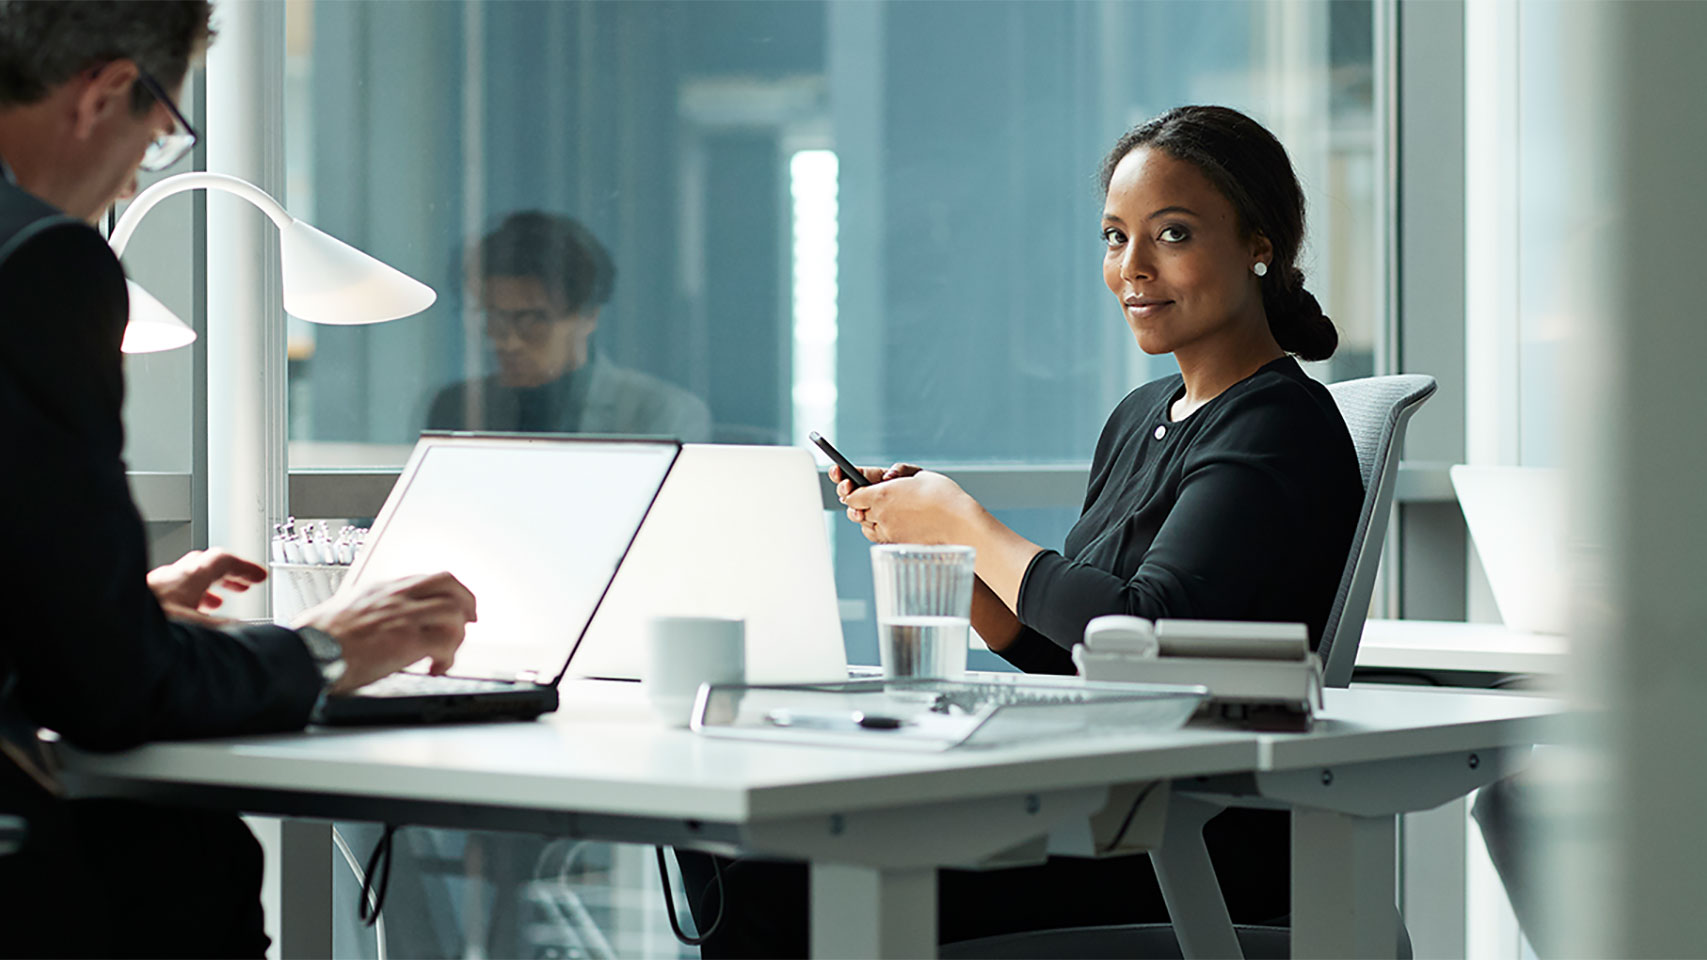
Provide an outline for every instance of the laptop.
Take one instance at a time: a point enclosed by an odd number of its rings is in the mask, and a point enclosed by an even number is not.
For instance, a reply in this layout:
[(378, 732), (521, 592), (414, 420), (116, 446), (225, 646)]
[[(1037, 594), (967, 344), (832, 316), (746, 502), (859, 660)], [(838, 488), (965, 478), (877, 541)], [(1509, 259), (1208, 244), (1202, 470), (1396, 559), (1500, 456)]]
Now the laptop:
[(350, 693), (323, 698), (313, 720), (323, 724), (425, 723), (487, 719), (531, 719), (558, 708), (558, 687), (681, 450), (677, 441), (539, 435), (427, 433), (419, 440), (374, 524), (366, 546), (340, 590), (351, 591), (404, 576), (448, 569), (477, 597), (479, 620), (471, 624), (449, 675), (427, 675), (427, 661)]
[(702, 615), (744, 618), (747, 683), (778, 683), (844, 680), (849, 677), (828, 527), (839, 521), (849, 536), (859, 532), (837, 512), (826, 512), (821, 475), (810, 452), (803, 447), (711, 444), (684, 445), (570, 667), (571, 676), (643, 680), (647, 667), (646, 620), (663, 615)]
[(1563, 476), (1559, 471), (1539, 468), (1454, 465), (1449, 474), (1503, 623), (1513, 630), (1531, 633), (1563, 634), (1568, 631), (1571, 605), (1569, 579), (1570, 561)]

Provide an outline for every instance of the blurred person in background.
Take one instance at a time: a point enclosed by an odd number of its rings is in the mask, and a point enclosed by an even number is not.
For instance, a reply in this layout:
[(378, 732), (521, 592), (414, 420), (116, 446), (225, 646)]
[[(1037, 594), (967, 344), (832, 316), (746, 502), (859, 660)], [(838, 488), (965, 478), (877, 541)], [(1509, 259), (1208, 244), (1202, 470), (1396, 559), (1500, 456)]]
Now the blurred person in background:
[(682, 388), (604, 359), (591, 343), (602, 307), (613, 293), (616, 270), (603, 244), (574, 218), (535, 211), (514, 212), (469, 252), (468, 267), (483, 310), (485, 335), (496, 360), (495, 374), (445, 387), (432, 398), (424, 425), (429, 429), (478, 430), (668, 436), (689, 442), (709, 440), (712, 421), (706, 403)]

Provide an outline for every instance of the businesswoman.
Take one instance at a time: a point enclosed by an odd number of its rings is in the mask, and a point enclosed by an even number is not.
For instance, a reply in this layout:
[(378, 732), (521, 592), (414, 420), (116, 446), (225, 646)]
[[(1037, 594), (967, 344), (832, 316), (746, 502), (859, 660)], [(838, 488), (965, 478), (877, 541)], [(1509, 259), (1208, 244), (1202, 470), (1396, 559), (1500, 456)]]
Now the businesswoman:
[[(833, 469), (848, 515), (873, 542), (964, 543), (977, 549), (973, 624), (991, 648), (1027, 672), (1072, 673), (1070, 649), (1099, 615), (1304, 622), (1318, 644), (1344, 568), (1363, 492), (1354, 447), (1327, 389), (1306, 376), (1295, 358), (1326, 359), (1338, 338), (1294, 263), (1304, 234), (1303, 196), (1283, 147), (1262, 125), (1229, 108), (1192, 106), (1173, 109), (1122, 136), (1103, 164), (1103, 276), (1141, 350), (1175, 355), (1181, 372), (1135, 389), (1113, 411), (1096, 446), (1084, 509), (1060, 552), (1030, 542), (998, 521), (947, 477), (906, 464), (865, 470), (873, 485), (857, 490)], [(1147, 857), (1106, 861), (1053, 860), (1040, 867), (978, 873), (943, 871), (939, 888), (940, 933), (944, 942), (1031, 929), (1167, 919)], [(1273, 922), (1288, 914), (1287, 822), (1283, 812), (1234, 810), (1212, 820), (1205, 835), (1235, 922)], [(782, 909), (783, 895), (801, 899), (805, 877), (796, 872), (791, 894), (778, 876), (787, 866), (736, 863), (724, 868), (729, 955), (781, 955), (805, 949), (804, 907)], [(716, 890), (707, 890), (702, 905), (715, 907)]]

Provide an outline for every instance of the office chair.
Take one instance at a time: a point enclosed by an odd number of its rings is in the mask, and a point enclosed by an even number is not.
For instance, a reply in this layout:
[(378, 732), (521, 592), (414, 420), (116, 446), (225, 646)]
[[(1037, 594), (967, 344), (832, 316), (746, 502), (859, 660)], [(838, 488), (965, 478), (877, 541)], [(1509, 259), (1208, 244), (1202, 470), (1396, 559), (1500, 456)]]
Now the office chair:
[(1438, 387), (1432, 375), (1405, 374), (1343, 381), (1328, 386), (1351, 435), (1366, 491), (1347, 564), (1317, 652), (1324, 664), (1324, 679), (1327, 686), (1344, 687), (1349, 685), (1364, 624), (1366, 620), (1397, 481), (1404, 434), (1411, 416)]
[[(1405, 430), (1412, 415), (1438, 387), (1433, 376), (1410, 374), (1355, 379), (1328, 386), (1352, 437), (1365, 491), (1346, 566), (1318, 648), (1327, 686), (1348, 687), (1368, 611), (1395, 490)], [(944, 944), (940, 955), (947, 960), (1004, 960), (1008, 958), (1084, 958), (1144, 957), (1171, 960), (1182, 956), (1182, 948), (1172, 924), (1134, 924), (1035, 931)], [(1170, 841), (1152, 854), (1160, 876), (1171, 867), (1180, 875), (1188, 875), (1203, 898), (1219, 900), (1202, 837), (1202, 825), (1226, 805), (1215, 798), (1176, 795), (1170, 799)], [(1291, 946), (1288, 927), (1234, 925), (1239, 955), (1247, 957), (1287, 957)], [(1408, 931), (1398, 922), (1399, 957), (1412, 956)], [(1229, 952), (1231, 945), (1209, 944), (1211, 953)]]

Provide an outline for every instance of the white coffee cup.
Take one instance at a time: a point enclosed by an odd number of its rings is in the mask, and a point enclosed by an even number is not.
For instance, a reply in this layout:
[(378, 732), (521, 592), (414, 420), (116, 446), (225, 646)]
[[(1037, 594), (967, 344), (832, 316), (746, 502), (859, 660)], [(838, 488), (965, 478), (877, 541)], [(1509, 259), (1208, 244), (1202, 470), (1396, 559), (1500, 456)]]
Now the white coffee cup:
[(701, 616), (670, 616), (651, 619), (648, 629), (649, 666), (644, 685), (655, 714), (664, 724), (687, 727), (700, 685), (708, 683), (741, 683), (745, 676), (744, 620)]

